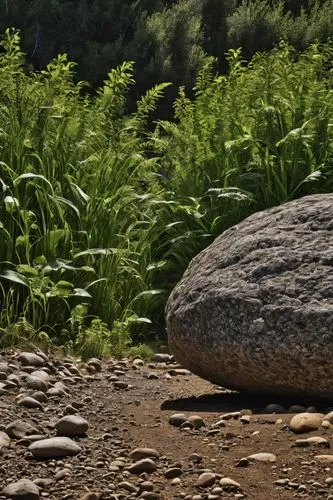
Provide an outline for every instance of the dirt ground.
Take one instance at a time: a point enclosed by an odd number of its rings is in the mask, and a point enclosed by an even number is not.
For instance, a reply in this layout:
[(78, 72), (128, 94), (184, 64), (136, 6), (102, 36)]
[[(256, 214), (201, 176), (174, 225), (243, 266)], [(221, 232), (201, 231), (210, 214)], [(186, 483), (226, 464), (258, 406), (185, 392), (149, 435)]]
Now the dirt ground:
[[(8, 484), (23, 478), (36, 481), (40, 488), (40, 498), (62, 500), (79, 499), (89, 492), (97, 492), (100, 496), (83, 497), (88, 499), (99, 498), (114, 500), (125, 498), (168, 499), (194, 499), (243, 498), (260, 500), (302, 498), (333, 498), (333, 463), (321, 463), (315, 456), (330, 455), (332, 429), (322, 427), (310, 433), (298, 435), (291, 432), (288, 425), (293, 415), (311, 405), (324, 414), (330, 409), (327, 402), (264, 399), (232, 392), (215, 386), (170, 363), (144, 363), (140, 360), (110, 360), (100, 365), (78, 366), (78, 373), (71, 369), (72, 359), (52, 360), (47, 362), (56, 368), (51, 374), (50, 385), (60, 380), (70, 389), (64, 396), (52, 396), (38, 409), (22, 407), (18, 395), (32, 393), (21, 384), (0, 390), (0, 431), (6, 432), (7, 425), (17, 419), (34, 424), (45, 437), (56, 435), (54, 427), (58, 419), (75, 411), (89, 422), (87, 437), (76, 438), (82, 449), (78, 455), (59, 459), (36, 460), (27, 448), (30, 443), (29, 437), (22, 440), (13, 439), (9, 447), (0, 448), (0, 491)], [(137, 447), (155, 449), (159, 458), (153, 457), (158, 469), (153, 473), (133, 474), (128, 470), (135, 461), (129, 454)], [(176, 413), (183, 413), (188, 417), (196, 415), (203, 419), (204, 427), (180, 429), (169, 423), (169, 418)], [(20, 379), (26, 370), (17, 360), (17, 353), (3, 354), (0, 361), (8, 363), (10, 372)], [(320, 436), (326, 438), (325, 449), (314, 445), (303, 447), (295, 446), (296, 439)], [(275, 454), (276, 462), (240, 460), (257, 453)], [(198, 477), (205, 472), (212, 472), (212, 485), (205, 487), (197, 486)], [(271, 403), (282, 404), (287, 410), (277, 414), (267, 413), (266, 406)], [(239, 486), (220, 486), (221, 478), (229, 478), (237, 482)], [(217, 425), (223, 415), (231, 412), (239, 413)], [(289, 405), (301, 405), (305, 408), (294, 408), (292, 413), (288, 411)]]

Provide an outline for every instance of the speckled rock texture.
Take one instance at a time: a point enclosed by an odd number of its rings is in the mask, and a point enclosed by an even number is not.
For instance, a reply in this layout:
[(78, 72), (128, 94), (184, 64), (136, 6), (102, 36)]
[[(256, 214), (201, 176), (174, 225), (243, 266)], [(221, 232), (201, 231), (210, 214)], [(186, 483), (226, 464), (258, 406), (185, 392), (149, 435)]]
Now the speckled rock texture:
[(255, 214), (225, 232), (191, 262), (182, 279), (172, 292), (166, 308), (167, 329), (170, 347), (176, 358), (182, 365), (201, 377), (226, 387), (247, 390), (254, 393), (272, 393), (286, 395), (333, 397), (333, 194), (323, 194), (305, 197), (275, 208)]

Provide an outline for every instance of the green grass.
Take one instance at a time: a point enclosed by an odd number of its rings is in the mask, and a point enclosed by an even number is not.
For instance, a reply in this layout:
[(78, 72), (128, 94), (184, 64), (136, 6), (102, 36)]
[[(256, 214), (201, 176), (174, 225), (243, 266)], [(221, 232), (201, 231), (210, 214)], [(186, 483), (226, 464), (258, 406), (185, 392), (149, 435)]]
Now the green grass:
[(209, 63), (198, 76), (192, 101), (181, 88), (174, 106), (174, 121), (158, 121), (151, 127), (150, 118), (168, 84), (157, 85), (141, 98), (134, 113), (126, 115), (127, 94), (133, 82), (133, 63), (127, 62), (110, 72), (103, 85), (93, 97), (86, 92), (86, 83), (74, 83), (75, 66), (62, 54), (41, 72), (31, 72), (25, 67), (18, 34), (8, 29), (3, 38), (0, 62), (0, 343), (15, 343), (15, 337), (30, 337), (31, 332), (43, 341), (66, 345), (84, 355), (118, 355), (153, 337), (163, 321), (163, 309), (168, 294), (192, 258), (224, 230), (255, 211), (276, 205), (306, 194), (332, 190), (333, 134), (332, 45), (314, 45), (300, 55), (284, 44), (270, 53), (256, 54), (249, 63), (244, 62), (239, 51), (230, 51), (228, 57), (230, 68), (227, 75), (215, 75)]

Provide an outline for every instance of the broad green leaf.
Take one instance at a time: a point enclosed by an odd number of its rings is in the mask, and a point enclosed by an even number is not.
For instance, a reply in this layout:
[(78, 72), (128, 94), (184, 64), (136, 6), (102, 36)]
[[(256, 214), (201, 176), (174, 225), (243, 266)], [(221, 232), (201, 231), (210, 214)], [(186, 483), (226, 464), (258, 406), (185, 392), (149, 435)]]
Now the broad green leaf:
[(16, 272), (11, 270), (5, 270), (0, 272), (0, 278), (1, 278), (5, 279), (14, 283), (20, 284), (26, 286), (28, 286), (25, 280), (24, 276), (23, 276)]
[(21, 274), (29, 276), (37, 277), (39, 275), (38, 270), (37, 270), (31, 266), (23, 264), (17, 266), (17, 271)]
[(56, 288), (59, 289), (63, 289), (72, 290), (74, 289), (74, 285), (73, 284), (69, 282), (64, 280), (59, 280), (55, 285)]
[(106, 255), (115, 254), (119, 253), (122, 250), (118, 248), (93, 248), (78, 253), (73, 256), (74, 259), (83, 256), (90, 255), (88, 256), (101, 255)]
[(51, 183), (42, 175), (38, 174), (31, 173), (30, 172), (22, 174), (14, 180), (14, 185), (16, 186), (23, 180), (33, 180), (35, 179), (43, 181), (44, 183), (48, 185), (52, 192), (53, 190)]
[(91, 299), (92, 297), (85, 289), (79, 288), (75, 288), (74, 291), (73, 296), (85, 298), (87, 298)]

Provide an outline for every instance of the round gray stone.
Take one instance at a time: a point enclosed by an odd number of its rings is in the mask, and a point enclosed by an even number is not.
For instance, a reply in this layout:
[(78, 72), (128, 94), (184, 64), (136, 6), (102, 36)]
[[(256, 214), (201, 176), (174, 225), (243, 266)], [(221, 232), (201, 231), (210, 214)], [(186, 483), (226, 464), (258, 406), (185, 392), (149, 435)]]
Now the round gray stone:
[(29, 446), (29, 450), (35, 458), (40, 459), (57, 458), (76, 455), (81, 451), (81, 447), (75, 442), (67, 437), (54, 437), (46, 439), (40, 441), (34, 442)]
[(8, 484), (3, 490), (3, 494), (7, 497), (16, 500), (37, 500), (40, 498), (38, 486), (30, 480), (26, 479), (22, 479), (16, 482)]
[(166, 309), (166, 322), (170, 348), (181, 365), (209, 381), (229, 388), (244, 389), (253, 393), (264, 393), (333, 398), (333, 366), (330, 362), (333, 352), (333, 308), (332, 293), (333, 269), (333, 193), (326, 193), (302, 198), (253, 215), (223, 233), (212, 244), (193, 259), (181, 280), (170, 295)]
[(57, 431), (58, 435), (70, 437), (81, 436), (85, 435), (88, 428), (88, 422), (83, 418), (79, 416), (75, 415), (66, 415), (59, 420), (56, 424), (55, 427)]

